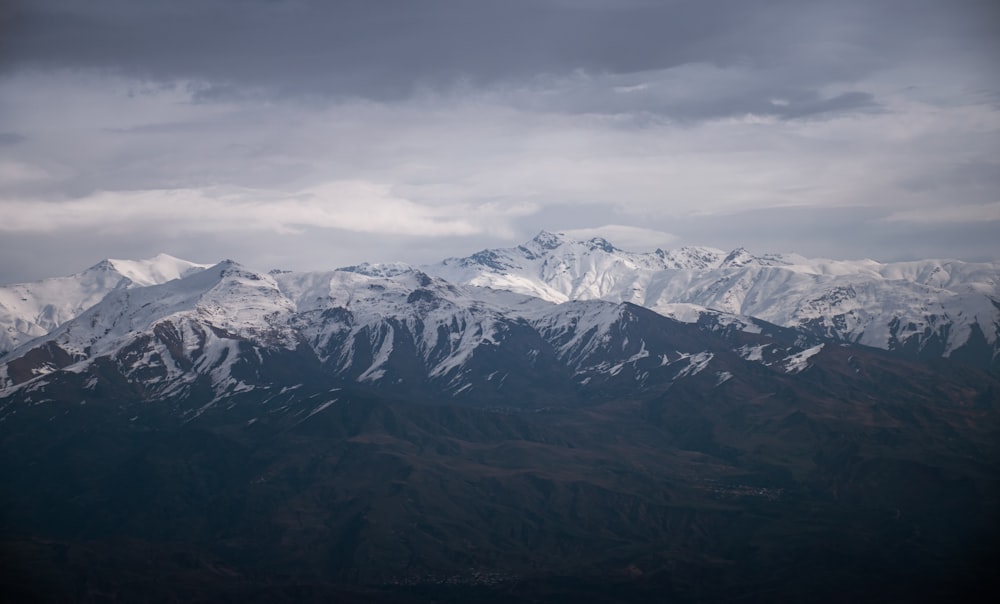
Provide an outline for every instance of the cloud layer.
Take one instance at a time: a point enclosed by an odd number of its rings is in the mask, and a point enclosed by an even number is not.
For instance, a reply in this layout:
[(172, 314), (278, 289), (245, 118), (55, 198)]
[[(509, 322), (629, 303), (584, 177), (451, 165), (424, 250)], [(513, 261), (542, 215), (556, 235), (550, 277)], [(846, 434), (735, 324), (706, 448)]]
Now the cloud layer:
[[(76, 270), (77, 250), (102, 256), (151, 255), (161, 250), (203, 261), (231, 256), (253, 265), (279, 260), (292, 268), (373, 260), (420, 260), (468, 253), (486, 245), (513, 245), (542, 228), (601, 233), (624, 247), (700, 244), (852, 257), (1000, 256), (1000, 245), (982, 234), (983, 222), (1000, 226), (1000, 80), (991, 65), (998, 48), (1000, 12), (993, 2), (846, 2), (811, 5), (788, 2), (680, 2), (577, 0), (478, 2), (163, 1), (155, 2), (41, 0), (13, 4), (0, 18), (0, 282)], [(944, 224), (939, 237), (924, 237), (925, 228)]]

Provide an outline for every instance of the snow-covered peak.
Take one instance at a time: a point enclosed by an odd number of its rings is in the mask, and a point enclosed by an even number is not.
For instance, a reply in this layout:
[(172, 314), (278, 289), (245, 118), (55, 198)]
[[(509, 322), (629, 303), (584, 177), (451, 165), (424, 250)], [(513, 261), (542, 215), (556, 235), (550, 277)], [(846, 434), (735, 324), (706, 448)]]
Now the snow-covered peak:
[(336, 270), (356, 273), (368, 276), (387, 278), (412, 272), (416, 269), (410, 265), (402, 262), (382, 263), (365, 263), (344, 267)]
[(680, 248), (669, 250), (658, 249), (653, 253), (662, 260), (665, 269), (704, 269), (718, 267), (726, 253), (716, 248), (691, 246), (686, 246)]
[(177, 279), (209, 267), (211, 265), (195, 263), (177, 258), (167, 254), (161, 253), (149, 259), (138, 260), (109, 259), (96, 266), (108, 265), (120, 274), (128, 278), (136, 285), (141, 286), (154, 285)]
[(739, 247), (739, 248), (732, 250), (723, 260), (720, 265), (722, 267), (742, 267), (753, 263), (757, 263), (757, 258), (752, 255), (744, 247)]
[[(258, 335), (272, 328), (278, 318), (294, 310), (293, 304), (282, 295), (273, 277), (248, 270), (233, 261), (224, 261), (205, 269), (194, 272), (183, 278), (145, 287), (116, 289), (107, 294), (102, 300), (78, 316), (55, 329), (47, 337), (70, 355), (92, 358), (121, 347), (129, 341), (149, 335), (163, 322), (180, 323), (190, 320), (222, 331), (242, 335)], [(28, 342), (11, 352), (12, 358), (33, 346), (36, 342)], [(270, 339), (280, 340), (280, 334)]]
[(815, 262), (795, 254), (779, 254), (771, 253), (759, 255), (755, 255), (743, 247), (738, 247), (727, 254), (715, 265), (719, 268), (740, 268), (750, 266), (793, 266), (799, 264), (809, 266)]
[(564, 233), (555, 233), (542, 230), (531, 240), (524, 244), (524, 247), (533, 251), (538, 251), (551, 250), (555, 249), (569, 240)]
[(602, 237), (595, 237), (585, 240), (575, 240), (563, 232), (551, 232), (543, 230), (531, 240), (522, 245), (518, 249), (529, 251), (533, 255), (548, 255), (562, 248), (570, 247), (590, 251), (602, 251), (608, 253), (613, 253), (621, 251), (610, 242)]
[(586, 242), (589, 246), (591, 250), (596, 250), (598, 249), (608, 253), (613, 253), (619, 251), (615, 246), (605, 239), (600, 237), (594, 237)]
[(44, 335), (100, 301), (110, 292), (119, 289), (161, 284), (205, 269), (208, 265), (198, 264), (162, 254), (146, 260), (128, 260), (108, 259), (76, 274), (34, 282), (0, 286), (0, 355), (35, 337)]
[(582, 241), (575, 240), (562, 233), (543, 231), (534, 238), (518, 247), (483, 250), (465, 258), (450, 258), (436, 264), (423, 267), (426, 272), (454, 283), (497, 288), (534, 296), (553, 302), (562, 302), (572, 299), (602, 298), (621, 278), (630, 279), (636, 271), (646, 272), (668, 268), (661, 251), (657, 253), (637, 253), (621, 250), (605, 239), (597, 237)]

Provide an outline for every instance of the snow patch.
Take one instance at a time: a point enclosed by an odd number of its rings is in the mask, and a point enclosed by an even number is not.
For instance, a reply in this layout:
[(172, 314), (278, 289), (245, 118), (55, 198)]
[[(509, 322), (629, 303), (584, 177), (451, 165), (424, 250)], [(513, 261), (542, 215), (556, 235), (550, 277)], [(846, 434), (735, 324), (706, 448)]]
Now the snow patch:
[(809, 367), (808, 360), (820, 352), (824, 345), (820, 344), (790, 356), (784, 360), (784, 367), (787, 373), (798, 373)]
[(757, 362), (763, 362), (763, 351), (771, 344), (760, 344), (762, 345), (751, 346), (747, 345), (737, 349), (737, 353), (745, 360)]
[(321, 404), (311, 411), (302, 421), (311, 417), (321, 412), (329, 407), (338, 401), (338, 399), (332, 399), (328, 401)]
[(682, 359), (687, 359), (688, 363), (675, 377), (674, 379), (696, 375), (706, 368), (711, 360), (714, 356), (712, 352), (704, 351), (693, 355), (682, 353)]
[(394, 340), (394, 331), (392, 327), (388, 325), (386, 333), (382, 334), (380, 345), (376, 352), (375, 357), (372, 363), (357, 379), (358, 382), (374, 382), (380, 379), (384, 376), (385, 370), (381, 367), (387, 363), (393, 350)]

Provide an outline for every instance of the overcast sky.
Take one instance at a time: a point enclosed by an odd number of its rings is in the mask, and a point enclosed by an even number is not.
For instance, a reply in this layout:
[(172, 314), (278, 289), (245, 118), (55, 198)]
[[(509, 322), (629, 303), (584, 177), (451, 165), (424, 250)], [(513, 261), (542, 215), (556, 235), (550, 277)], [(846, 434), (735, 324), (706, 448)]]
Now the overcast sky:
[(690, 1), (618, 0), (0, 0), (0, 283), (76, 272), (106, 257), (143, 258), (162, 252), (205, 263), (231, 258), (255, 268), (321, 269), (368, 261), (425, 262), (523, 242), (542, 229), (603, 235), (626, 250), (702, 245), (842, 258), (906, 259), (919, 257), (1000, 258), (1000, 3), (993, 0), (704, 0)]

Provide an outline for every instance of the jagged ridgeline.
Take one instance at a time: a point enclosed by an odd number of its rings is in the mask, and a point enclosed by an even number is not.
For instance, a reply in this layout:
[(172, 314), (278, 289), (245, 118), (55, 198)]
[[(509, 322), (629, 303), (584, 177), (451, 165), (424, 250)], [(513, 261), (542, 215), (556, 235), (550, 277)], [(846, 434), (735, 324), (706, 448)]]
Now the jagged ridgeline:
[(946, 598), (983, 583), (996, 553), (1000, 432), (997, 263), (835, 261), (704, 248), (628, 253), (601, 239), (577, 242), (557, 233), (543, 233), (523, 245), (421, 267), (367, 264), (323, 272), (255, 271), (229, 260), (209, 267), (162, 255), (147, 261), (108, 260), (73, 276), (0, 288), (0, 438), (5, 586), (21, 600), (118, 600), (383, 601), (681, 601), (824, 601)]

